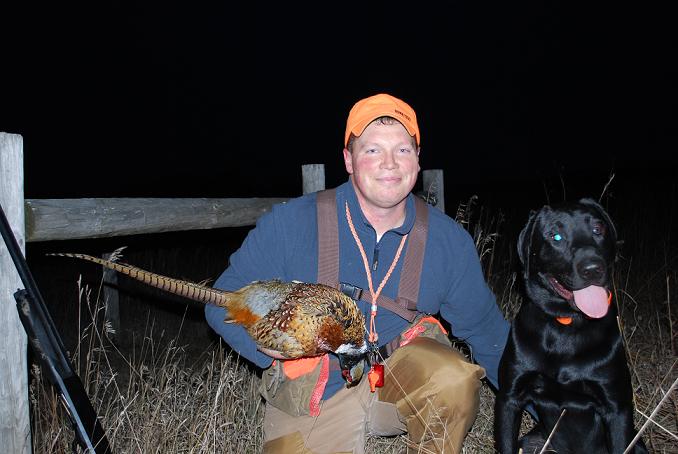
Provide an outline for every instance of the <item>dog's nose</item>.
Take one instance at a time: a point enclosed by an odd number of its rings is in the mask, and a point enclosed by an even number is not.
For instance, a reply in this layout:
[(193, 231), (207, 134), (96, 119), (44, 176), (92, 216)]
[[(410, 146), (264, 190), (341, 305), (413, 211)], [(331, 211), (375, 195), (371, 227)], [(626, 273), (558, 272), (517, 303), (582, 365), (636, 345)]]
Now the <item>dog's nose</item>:
[(577, 270), (580, 276), (585, 279), (590, 281), (597, 280), (603, 277), (605, 272), (605, 265), (603, 261), (599, 259), (591, 259), (580, 262), (577, 266)]

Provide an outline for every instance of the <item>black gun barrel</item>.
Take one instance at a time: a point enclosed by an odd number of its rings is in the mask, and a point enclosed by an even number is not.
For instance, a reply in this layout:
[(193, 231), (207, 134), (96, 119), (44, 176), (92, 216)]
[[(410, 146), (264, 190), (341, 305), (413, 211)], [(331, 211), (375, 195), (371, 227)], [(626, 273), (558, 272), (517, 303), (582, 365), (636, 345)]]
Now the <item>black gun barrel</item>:
[(80, 378), (75, 372), (66, 354), (66, 350), (23, 255), (3, 210), (0, 204), (0, 232), (18, 273), (26, 289), (19, 290), (14, 294), (20, 319), (28, 336), (29, 342), (41, 364), (47, 378), (60, 395), (74, 429), (77, 441), (86, 452), (100, 454), (112, 454), (110, 446)]

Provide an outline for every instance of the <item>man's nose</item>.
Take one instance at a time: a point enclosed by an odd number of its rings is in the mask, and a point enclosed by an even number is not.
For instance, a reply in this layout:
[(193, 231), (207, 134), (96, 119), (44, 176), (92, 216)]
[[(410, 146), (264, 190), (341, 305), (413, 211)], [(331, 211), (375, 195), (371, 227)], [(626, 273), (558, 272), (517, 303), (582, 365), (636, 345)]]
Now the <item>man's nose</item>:
[(383, 155), (383, 161), (382, 159), (381, 167), (387, 169), (392, 169), (397, 167), (397, 162), (395, 158), (395, 153), (392, 151), (386, 151)]

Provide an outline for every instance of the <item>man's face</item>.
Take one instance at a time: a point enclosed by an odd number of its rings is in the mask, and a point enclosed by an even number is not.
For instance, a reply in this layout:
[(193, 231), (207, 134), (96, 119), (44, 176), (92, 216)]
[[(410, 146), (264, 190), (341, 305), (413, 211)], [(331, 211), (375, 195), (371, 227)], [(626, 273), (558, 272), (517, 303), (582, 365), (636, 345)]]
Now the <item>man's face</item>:
[(364, 208), (391, 208), (403, 201), (414, 187), (419, 170), (419, 150), (414, 141), (402, 124), (394, 120), (393, 124), (371, 123), (354, 142), (352, 152), (343, 149), (346, 170), (352, 177), (358, 197)]

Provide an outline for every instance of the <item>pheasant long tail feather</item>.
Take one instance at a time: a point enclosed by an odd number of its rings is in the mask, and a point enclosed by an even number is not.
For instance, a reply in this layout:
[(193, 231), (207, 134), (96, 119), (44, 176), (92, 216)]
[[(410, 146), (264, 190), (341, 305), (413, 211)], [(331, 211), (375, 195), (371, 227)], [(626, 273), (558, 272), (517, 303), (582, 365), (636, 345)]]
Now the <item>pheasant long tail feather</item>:
[(72, 253), (51, 253), (46, 255), (55, 256), (68, 257), (81, 259), (95, 263), (123, 274), (151, 286), (204, 304), (210, 304), (225, 307), (228, 299), (228, 292), (190, 282), (159, 275), (125, 263), (115, 262), (84, 254)]

